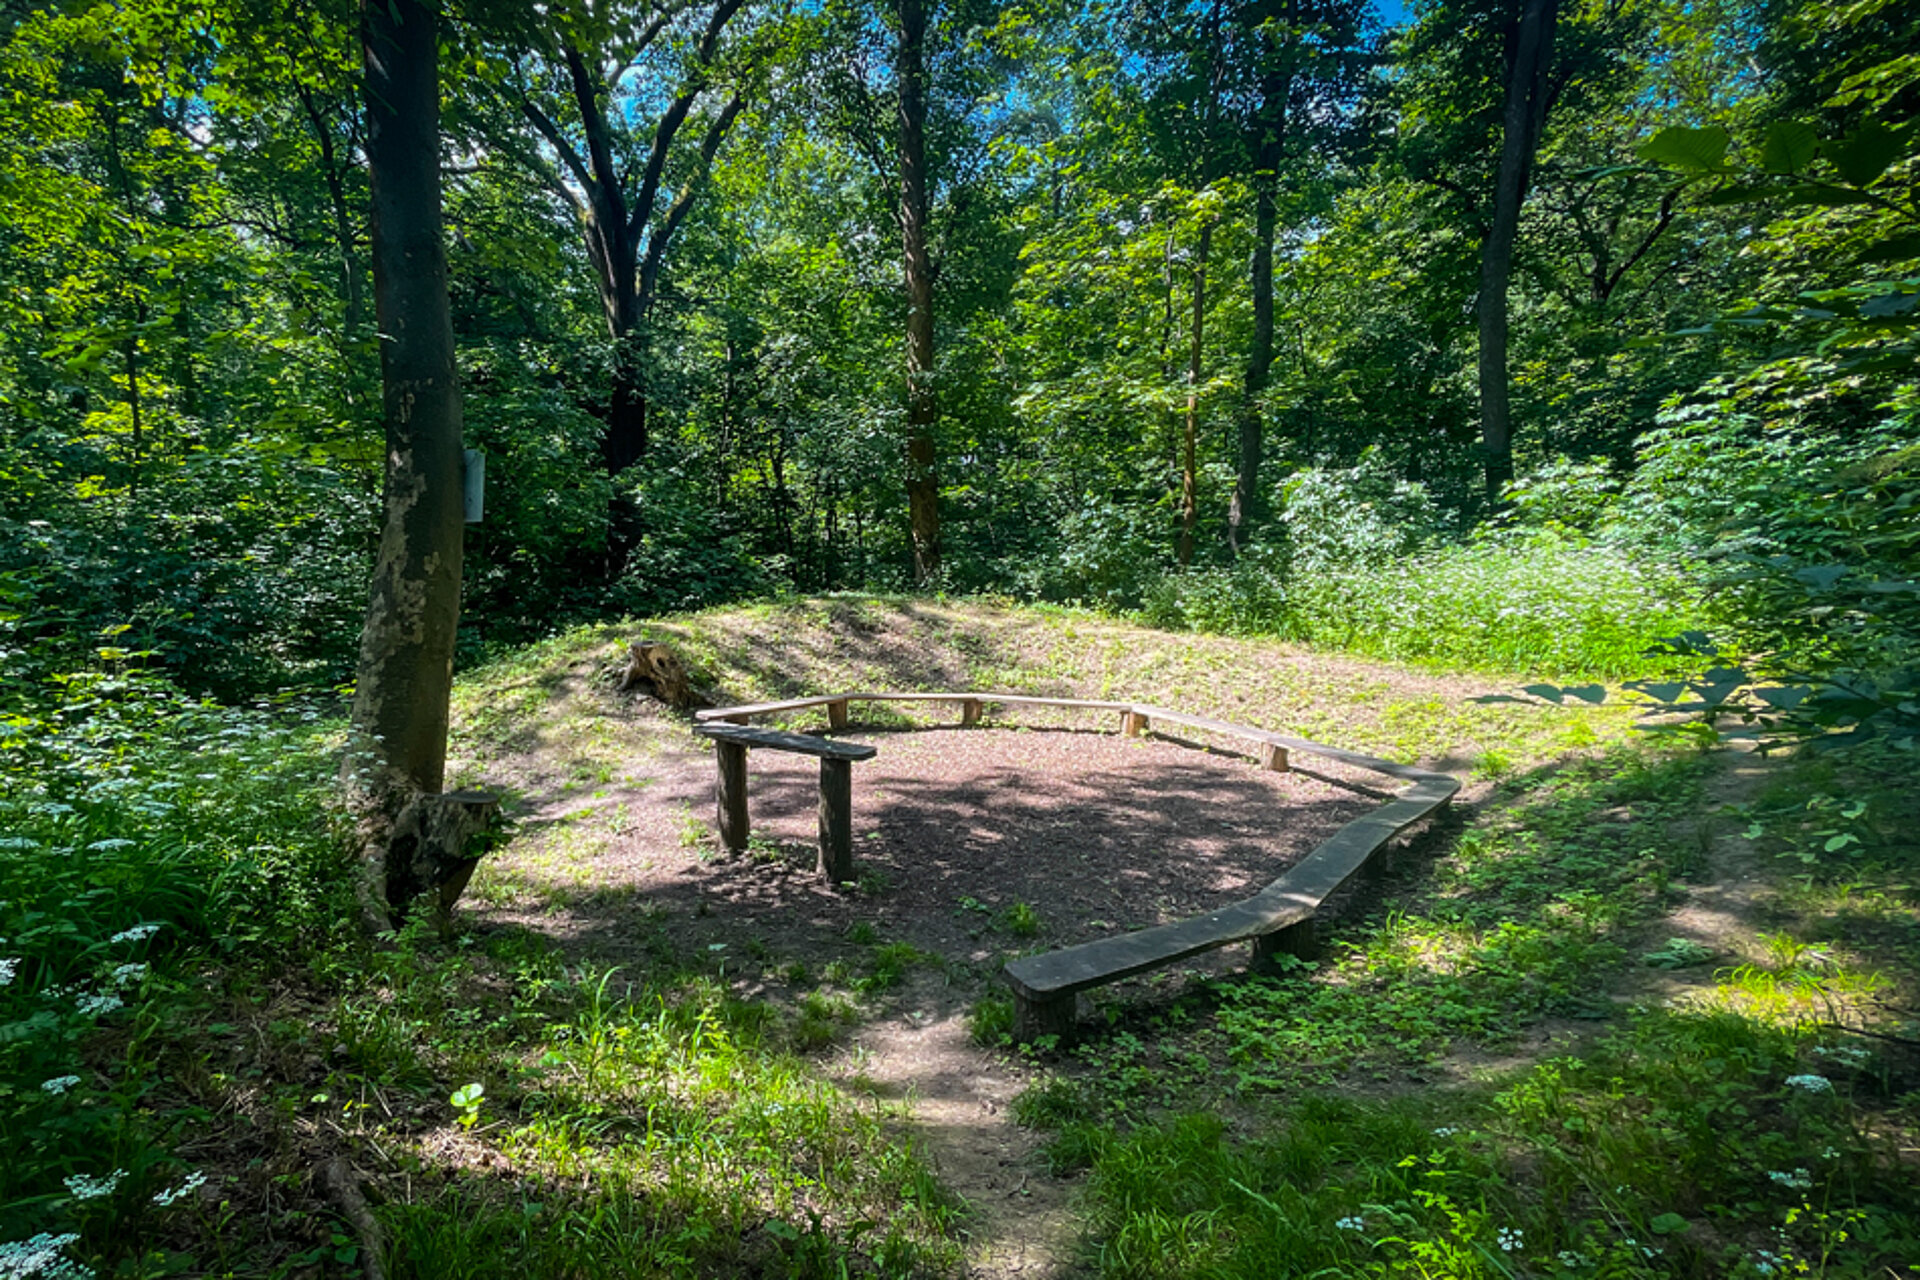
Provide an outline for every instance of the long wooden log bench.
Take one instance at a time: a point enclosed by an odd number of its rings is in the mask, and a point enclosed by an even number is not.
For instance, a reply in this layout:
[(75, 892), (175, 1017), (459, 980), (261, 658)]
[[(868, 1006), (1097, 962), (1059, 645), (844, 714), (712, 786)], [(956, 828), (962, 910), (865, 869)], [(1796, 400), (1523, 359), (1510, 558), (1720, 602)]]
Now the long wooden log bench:
[(715, 742), (718, 766), (717, 801), (718, 835), (721, 846), (729, 852), (742, 852), (749, 845), (750, 825), (747, 797), (747, 755), (750, 747), (813, 755), (820, 759), (819, 840), (819, 869), (831, 884), (852, 880), (851, 805), (851, 764), (875, 757), (878, 749), (870, 745), (836, 742), (819, 737), (729, 723), (698, 725), (695, 732)]
[[(1051, 1036), (1064, 1041), (1073, 1036), (1079, 993), (1235, 943), (1251, 942), (1256, 962), (1280, 954), (1310, 955), (1315, 946), (1315, 920), (1324, 903), (1402, 834), (1449, 803), (1461, 785), (1454, 777), (1282, 734), (1147, 704), (976, 692), (854, 692), (710, 709), (696, 713), (703, 724), (697, 732), (716, 737), (723, 726), (737, 733), (753, 718), (825, 706), (832, 729), (846, 728), (850, 702), (939, 702), (959, 705), (962, 725), (978, 724), (990, 705), (1050, 707), (1120, 713), (1122, 733), (1132, 736), (1153, 732), (1153, 725), (1176, 726), (1253, 744), (1263, 768), (1286, 772), (1293, 753), (1332, 760), (1413, 784), (1377, 809), (1345, 825), (1283, 875), (1252, 896), (1203, 915), (1008, 962), (1001, 975), (1015, 995), (1015, 1039), (1025, 1043)], [(826, 860), (826, 762), (823, 757), (823, 865)], [(744, 762), (740, 767), (742, 840), (744, 844)]]

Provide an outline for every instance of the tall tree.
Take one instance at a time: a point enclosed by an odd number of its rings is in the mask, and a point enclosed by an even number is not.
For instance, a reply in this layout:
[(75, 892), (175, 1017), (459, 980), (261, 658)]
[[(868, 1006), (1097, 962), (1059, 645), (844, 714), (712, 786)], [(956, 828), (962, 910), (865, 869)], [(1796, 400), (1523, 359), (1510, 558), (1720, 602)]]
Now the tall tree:
[(937, 577), (940, 569), (940, 522), (934, 434), (939, 412), (933, 385), (935, 355), (932, 266), (927, 238), (929, 205), (926, 144), (927, 104), (926, 42), (928, 17), (925, 0), (898, 0), (897, 90), (900, 181), (900, 220), (907, 308), (906, 339), (908, 492), (915, 581), (924, 585)]
[(401, 807), (413, 796), (442, 791), (462, 565), (462, 411), (455, 370), (446, 255), (442, 239), (437, 18), (424, 0), (365, 0), (362, 12), (375, 309), (379, 328), (385, 416), (385, 517), (364, 626), (352, 722), (355, 750), (349, 757), (349, 791), (369, 823), (369, 848), (378, 850)]
[(1534, 160), (1555, 93), (1552, 75), (1554, 39), (1560, 0), (1524, 0), (1517, 23), (1510, 32), (1500, 156), (1492, 195), (1491, 218), (1483, 244), (1479, 294), (1476, 309), (1479, 331), (1478, 372), (1488, 502), (1496, 505), (1513, 476), (1512, 432), (1508, 356), (1509, 319), (1508, 296), (1520, 211), (1530, 189)]
[(1354, 107), (1373, 57), (1362, 3), (1346, 0), (1254, 0), (1235, 15), (1252, 81), (1247, 97), (1244, 162), (1248, 165), (1254, 201), (1254, 245), (1249, 271), (1253, 322), (1246, 353), (1242, 393), (1237, 412), (1237, 467), (1229, 514), (1228, 543), (1237, 554), (1247, 525), (1258, 517), (1264, 496), (1259, 477), (1265, 454), (1264, 399), (1273, 373), (1275, 325), (1274, 242), (1279, 230), (1283, 172), (1294, 194), (1302, 197), (1315, 176), (1298, 167), (1307, 156), (1323, 167), (1343, 136), (1354, 131), (1359, 119)]
[[(516, 154), (580, 227), (596, 279), (611, 345), (611, 376), (602, 459), (615, 475), (642, 458), (648, 444), (648, 333), (670, 247), (699, 197), (707, 172), (747, 101), (743, 85), (724, 85), (719, 51), (723, 35), (747, 0), (717, 0), (711, 8), (556, 5), (513, 24), (503, 35), (513, 65), (499, 89), (538, 140), (532, 146), (501, 129), (494, 136)], [(678, 81), (656, 112), (639, 86), (643, 69)], [(676, 34), (689, 38), (684, 53), (667, 48)]]

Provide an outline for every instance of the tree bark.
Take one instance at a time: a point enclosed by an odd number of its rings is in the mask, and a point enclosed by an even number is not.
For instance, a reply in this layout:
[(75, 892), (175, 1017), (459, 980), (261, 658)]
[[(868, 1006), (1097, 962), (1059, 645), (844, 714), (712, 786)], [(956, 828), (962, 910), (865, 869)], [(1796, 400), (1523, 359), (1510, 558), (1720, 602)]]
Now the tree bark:
[(1263, 75), (1256, 127), (1255, 168), (1252, 182), (1255, 200), (1255, 241), (1250, 271), (1253, 317), (1238, 422), (1238, 467), (1229, 512), (1229, 546), (1238, 555), (1245, 526), (1262, 515), (1259, 474), (1264, 458), (1264, 435), (1259, 401), (1269, 385), (1273, 360), (1274, 312), (1273, 243), (1277, 227), (1278, 172), (1287, 129), (1286, 108), (1292, 89), (1291, 61)]
[(1497, 505), (1513, 475), (1508, 346), (1508, 293), (1520, 211), (1529, 190), (1532, 164), (1549, 107), (1552, 49), (1559, 0), (1524, 0), (1510, 60), (1503, 123), (1503, 136), (1490, 225), (1483, 246), (1482, 270), (1477, 310), (1479, 333), (1478, 371), (1488, 503)]
[(1194, 268), (1189, 356), (1186, 378), (1188, 386), (1183, 433), (1182, 498), (1182, 527), (1178, 547), (1179, 562), (1183, 568), (1190, 565), (1194, 548), (1198, 511), (1197, 478), (1197, 440), (1198, 394), (1203, 372), (1203, 347), (1208, 263), (1213, 227), (1210, 219), (1201, 227)]
[(377, 875), (394, 818), (412, 796), (442, 791), (462, 555), (462, 414), (456, 377), (441, 216), (436, 16), (421, 0), (365, 0), (362, 11), (371, 195), (371, 248), (386, 420), (385, 518), (363, 630), (345, 782), (359, 814)]
[(925, 137), (927, 111), (925, 49), (927, 18), (925, 0), (899, 0), (900, 33), (897, 64), (901, 183), (900, 208), (907, 307), (906, 340), (908, 492), (915, 581), (923, 585), (938, 577), (942, 552), (934, 430), (939, 407), (932, 382), (935, 356), (932, 270), (927, 240), (928, 202)]

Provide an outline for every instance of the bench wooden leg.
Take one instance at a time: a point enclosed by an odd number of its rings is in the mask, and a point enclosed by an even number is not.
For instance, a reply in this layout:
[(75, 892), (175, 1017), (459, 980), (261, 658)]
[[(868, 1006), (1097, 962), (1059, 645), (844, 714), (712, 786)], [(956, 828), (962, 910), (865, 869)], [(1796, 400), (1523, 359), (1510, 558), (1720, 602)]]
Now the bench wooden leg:
[(1261, 745), (1261, 765), (1266, 771), (1286, 772), (1290, 770), (1289, 756), (1287, 749), (1270, 743)]
[(851, 761), (823, 757), (821, 761), (819, 813), (820, 852), (818, 868), (829, 882), (836, 885), (853, 879), (851, 831)]
[(981, 702), (977, 699), (964, 699), (961, 705), (962, 715), (961, 723), (963, 727), (976, 725), (979, 721), (981, 714)]
[(1015, 992), (1013, 1038), (1017, 1044), (1030, 1044), (1045, 1037), (1052, 1037), (1057, 1046), (1065, 1046), (1073, 1041), (1076, 1028), (1077, 1008), (1077, 995), (1073, 993), (1042, 998), (1030, 998)]
[(741, 743), (718, 741), (716, 747), (718, 766), (717, 801), (718, 838), (723, 850), (730, 852), (744, 851), (748, 845), (749, 823), (747, 796), (747, 747)]
[(1316, 922), (1312, 917), (1283, 929), (1253, 939), (1253, 962), (1257, 968), (1281, 955), (1288, 955), (1307, 960), (1314, 959), (1318, 953)]
[(848, 704), (846, 700), (838, 700), (827, 703), (827, 712), (830, 729), (836, 731), (846, 729), (848, 724)]

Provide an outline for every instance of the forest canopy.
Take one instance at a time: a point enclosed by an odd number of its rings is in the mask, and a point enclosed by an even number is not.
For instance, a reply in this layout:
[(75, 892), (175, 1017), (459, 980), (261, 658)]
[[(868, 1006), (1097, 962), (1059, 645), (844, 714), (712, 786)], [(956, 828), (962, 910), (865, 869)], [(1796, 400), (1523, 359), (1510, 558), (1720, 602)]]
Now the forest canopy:
[[(1366, 591), (1326, 592), (1390, 558), (1489, 540), (1554, 539), (1567, 592), (1601, 592), (1623, 556), (1652, 574), (1737, 551), (1742, 574), (1824, 565), (1852, 476), (1883, 491), (1912, 472), (1916, 236), (1911, 9), (1875, 1), (1427, 3), (1396, 25), (1356, 0), (1082, 6), (718, 4), (449, 7), (441, 28), (446, 245), (467, 444), (488, 454), (487, 520), (468, 531), (461, 659), (574, 620), (687, 607), (766, 592), (927, 588), (1140, 610), (1165, 622), (1315, 637)], [(190, 686), (232, 694), (347, 677), (377, 528), (381, 426), (356, 11), (350, 7), (137, 3), (14, 5), (5, 16), (0, 368), (0, 543), (14, 664), (39, 642), (127, 626), (119, 647), (151, 653)], [(1898, 532), (1869, 554), (1897, 562), (1913, 548)]]

